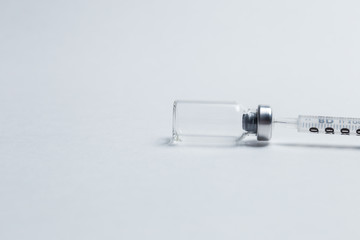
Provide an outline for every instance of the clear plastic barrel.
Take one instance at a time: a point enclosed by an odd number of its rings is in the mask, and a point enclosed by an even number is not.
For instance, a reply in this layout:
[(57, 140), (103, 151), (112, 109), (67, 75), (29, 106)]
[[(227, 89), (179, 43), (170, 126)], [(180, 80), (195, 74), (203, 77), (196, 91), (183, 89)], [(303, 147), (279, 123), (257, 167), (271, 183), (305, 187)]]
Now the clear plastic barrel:
[(299, 115), (297, 123), (299, 132), (319, 133), (326, 134), (351, 135), (356, 136), (360, 136), (360, 118), (333, 117), (319, 116), (309, 116)]
[(243, 138), (246, 134), (242, 126), (242, 118), (245, 111), (240, 105), (235, 102), (213, 102), (191, 101), (175, 101), (173, 108), (173, 142), (201, 142), (212, 143), (210, 142), (219, 143), (235, 143)]

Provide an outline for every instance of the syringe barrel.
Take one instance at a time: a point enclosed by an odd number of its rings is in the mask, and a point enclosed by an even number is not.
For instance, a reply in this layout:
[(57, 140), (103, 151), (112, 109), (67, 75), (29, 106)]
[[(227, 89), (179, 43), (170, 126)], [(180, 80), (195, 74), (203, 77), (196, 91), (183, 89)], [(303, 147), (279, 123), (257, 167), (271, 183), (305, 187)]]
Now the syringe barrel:
[(300, 115), (297, 122), (297, 128), (299, 132), (318, 133), (327, 134), (350, 135), (360, 135), (360, 118), (333, 117), (320, 116)]

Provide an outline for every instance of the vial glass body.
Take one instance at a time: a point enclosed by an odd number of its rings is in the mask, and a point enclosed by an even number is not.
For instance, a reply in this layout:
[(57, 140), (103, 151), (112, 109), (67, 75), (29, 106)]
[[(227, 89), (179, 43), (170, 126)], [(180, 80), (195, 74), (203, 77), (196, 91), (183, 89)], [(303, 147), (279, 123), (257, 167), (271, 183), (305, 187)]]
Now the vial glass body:
[(198, 142), (235, 143), (243, 138), (247, 133), (243, 128), (243, 116), (246, 111), (240, 105), (235, 102), (213, 102), (191, 101), (175, 101), (173, 108), (173, 142)]

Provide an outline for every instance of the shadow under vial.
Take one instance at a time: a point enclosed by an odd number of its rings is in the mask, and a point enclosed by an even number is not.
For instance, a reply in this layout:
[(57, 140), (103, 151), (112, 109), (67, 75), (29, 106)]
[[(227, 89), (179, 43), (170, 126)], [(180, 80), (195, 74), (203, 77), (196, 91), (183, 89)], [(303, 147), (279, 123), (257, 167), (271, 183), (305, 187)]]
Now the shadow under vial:
[(198, 147), (221, 148), (228, 148), (243, 147), (258, 148), (262, 148), (267, 147), (271, 145), (273, 146), (277, 146), (293, 148), (301, 148), (322, 149), (327, 149), (350, 150), (360, 150), (360, 144), (359, 146), (339, 144), (327, 144), (299, 143), (269, 142), (265, 141), (249, 140), (237, 141), (232, 143), (222, 144), (202, 142), (189, 142), (185, 143), (181, 142), (174, 142), (172, 138), (162, 138), (157, 140), (157, 146), (174, 147), (178, 146), (193, 147)]
[(209, 141), (209, 142), (204, 141), (202, 142), (179, 142), (175, 141), (175, 143), (172, 138), (162, 138), (157, 141), (157, 145), (171, 147), (179, 146), (192, 147), (199, 147), (220, 148), (232, 148), (244, 146), (247, 147), (255, 147), (253, 148), (261, 147), (265, 147), (269, 145), (269, 142), (262, 142), (254, 140), (238, 141), (228, 142), (224, 142), (218, 143)]

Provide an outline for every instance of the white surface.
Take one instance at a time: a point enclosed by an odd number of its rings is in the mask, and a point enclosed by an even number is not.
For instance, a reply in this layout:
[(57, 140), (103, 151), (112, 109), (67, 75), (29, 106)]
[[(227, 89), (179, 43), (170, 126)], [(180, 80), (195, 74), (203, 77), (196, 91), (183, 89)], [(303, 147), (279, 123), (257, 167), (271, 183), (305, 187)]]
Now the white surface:
[(272, 144), (262, 147), (169, 147), (165, 143), (171, 132), (171, 117), (172, 103), (174, 99), (237, 100), (249, 108), (264, 103), (271, 105), (279, 116), (292, 117), (302, 113), (359, 117), (360, 61), (360, 5), (357, 1), (59, 1), (15, 1), (1, 0), (0, 8), (0, 239), (157, 239), (238, 239), (245, 240), (360, 239), (360, 138), (303, 135), (286, 129), (275, 129)]

